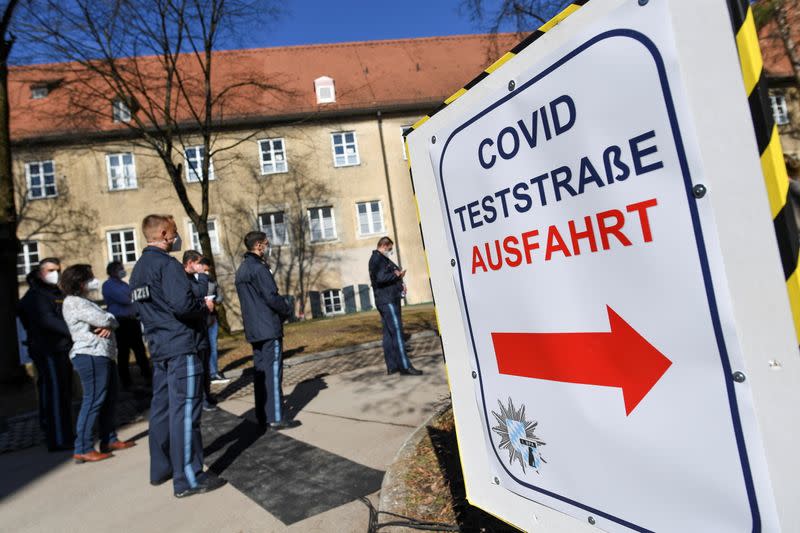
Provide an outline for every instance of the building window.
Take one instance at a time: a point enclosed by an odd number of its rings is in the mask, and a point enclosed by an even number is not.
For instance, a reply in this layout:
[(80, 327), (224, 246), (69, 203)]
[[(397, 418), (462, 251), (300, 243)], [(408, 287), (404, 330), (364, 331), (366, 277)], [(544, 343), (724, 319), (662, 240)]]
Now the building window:
[(131, 113), (128, 105), (124, 101), (120, 100), (115, 100), (112, 105), (112, 118), (114, 122), (129, 122), (131, 119)]
[(137, 259), (135, 233), (135, 229), (122, 229), (107, 232), (107, 238), (109, 258), (112, 261), (119, 261), (125, 263), (134, 263)]
[(332, 134), (332, 147), (335, 167), (352, 166), (360, 163), (355, 132), (349, 132), (338, 132)]
[(286, 159), (286, 152), (284, 139), (280, 138), (278, 139), (267, 139), (259, 141), (261, 162), (261, 169), (262, 175), (277, 173), (283, 173), (288, 171), (288, 165)]
[[(203, 172), (203, 163), (205, 156), (205, 148), (201, 146), (186, 147), (185, 153), (186, 165), (187, 181), (191, 183), (200, 182)], [(213, 161), (209, 161), (209, 173), (208, 180), (215, 180), (213, 165)]]
[(57, 196), (57, 192), (55, 180), (54, 161), (46, 161), (30, 162), (26, 163), (26, 175), (28, 187), (28, 198), (35, 199), (53, 197)]
[(318, 104), (325, 103), (334, 103), (336, 100), (334, 82), (332, 78), (325, 76), (323, 76), (314, 80), (316, 98)]
[(340, 314), (344, 313), (344, 308), (343, 304), (342, 291), (338, 289), (330, 289), (322, 292), (323, 306), (325, 315)]
[(287, 235), (287, 231), (284, 212), (278, 211), (274, 212), (263, 213), (259, 215), (259, 224), (260, 228), (267, 236), (271, 244), (277, 246), (283, 245), (288, 242)]
[(359, 234), (363, 236), (376, 234), (384, 231), (383, 219), (381, 205), (380, 201), (365, 202), (357, 203), (356, 208), (359, 226)]
[[(213, 254), (219, 254), (221, 250), (217, 227), (215, 219), (207, 219), (207, 226)], [(199, 251), (201, 250), (199, 235), (193, 223), (190, 220), (189, 225), (189, 232), (191, 236), (191, 241), (192, 249)]]
[(135, 189), (137, 185), (133, 154), (130, 153), (107, 154), (107, 164), (109, 184), (109, 189), (114, 190)]
[(412, 127), (410, 123), (409, 125), (405, 125), (401, 126), (400, 138), (401, 142), (401, 146), (402, 156), (404, 160), (408, 160), (408, 155), (406, 151), (406, 146), (404, 134), (405, 131)]
[(49, 93), (49, 88), (45, 85), (41, 85), (37, 86), (31, 86), (31, 99), (42, 99), (47, 97)]
[(312, 242), (331, 240), (336, 239), (335, 224), (333, 209), (331, 206), (310, 208), (308, 211), (310, 226), (310, 236)]
[(22, 277), (26, 276), (33, 268), (39, 264), (39, 256), (38, 243), (35, 241), (25, 241), (20, 243), (20, 247), (17, 256), (17, 276)]
[(774, 120), (777, 125), (784, 125), (789, 123), (789, 117), (788, 110), (784, 94), (773, 94), (769, 96)]

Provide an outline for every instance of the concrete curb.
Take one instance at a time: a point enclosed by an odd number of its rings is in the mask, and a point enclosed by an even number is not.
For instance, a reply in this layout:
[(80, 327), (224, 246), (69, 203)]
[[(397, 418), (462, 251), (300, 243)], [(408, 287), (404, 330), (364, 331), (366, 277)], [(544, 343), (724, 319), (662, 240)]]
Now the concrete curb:
[[(382, 346), (382, 340), (363, 343), (301, 356), (292, 357), (284, 360), (284, 368), (289, 368), (307, 363), (339, 356), (346, 355), (368, 349), (377, 348)], [(409, 337), (409, 342), (426, 338), (439, 336), (436, 332), (428, 330), (413, 334)], [(245, 369), (235, 369), (226, 372), (226, 375), (233, 378), (240, 377)]]
[[(452, 406), (451, 402), (447, 401), (436, 409), (405, 441), (396, 454), (391, 464), (387, 469), (383, 479), (378, 506), (378, 511), (403, 514), (404, 509), (401, 504), (406, 492), (406, 488), (403, 475), (405, 471), (400, 465), (413, 456), (419, 443), (427, 434), (427, 429), (434, 419), (440, 416)], [(385, 529), (390, 533), (410, 532), (414, 529), (404, 527), (394, 526)]]

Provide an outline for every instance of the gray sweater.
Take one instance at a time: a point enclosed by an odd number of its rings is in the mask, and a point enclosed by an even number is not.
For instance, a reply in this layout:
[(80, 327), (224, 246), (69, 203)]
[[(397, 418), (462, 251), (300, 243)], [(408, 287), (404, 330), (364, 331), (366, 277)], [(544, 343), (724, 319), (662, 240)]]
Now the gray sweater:
[(94, 329), (99, 328), (117, 329), (118, 323), (112, 314), (108, 313), (86, 298), (74, 296), (67, 296), (64, 300), (62, 309), (63, 317), (70, 331), (73, 343), (70, 353), (70, 359), (79, 354), (106, 357), (116, 360), (117, 352), (116, 340), (113, 334), (107, 340), (94, 333)]

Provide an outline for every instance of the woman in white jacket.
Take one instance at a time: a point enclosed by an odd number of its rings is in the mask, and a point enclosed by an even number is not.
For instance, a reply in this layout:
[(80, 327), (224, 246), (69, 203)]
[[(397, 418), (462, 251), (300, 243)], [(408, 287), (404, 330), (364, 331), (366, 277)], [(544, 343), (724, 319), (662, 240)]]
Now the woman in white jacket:
[[(62, 309), (64, 319), (70, 331), (73, 343), (70, 353), (70, 359), (81, 380), (83, 396), (77, 423), (74, 456), (76, 463), (93, 462), (103, 460), (112, 456), (112, 451), (133, 447), (135, 443), (118, 440), (115, 430), (114, 413), (118, 390), (116, 361), (117, 349), (113, 331), (119, 326), (116, 319), (87, 298), (88, 293), (99, 288), (100, 282), (95, 278), (90, 265), (79, 264), (66, 268), (61, 277), (61, 287), (66, 295)], [(93, 431), (96, 420), (99, 426), (100, 448), (99, 454), (94, 448)]]

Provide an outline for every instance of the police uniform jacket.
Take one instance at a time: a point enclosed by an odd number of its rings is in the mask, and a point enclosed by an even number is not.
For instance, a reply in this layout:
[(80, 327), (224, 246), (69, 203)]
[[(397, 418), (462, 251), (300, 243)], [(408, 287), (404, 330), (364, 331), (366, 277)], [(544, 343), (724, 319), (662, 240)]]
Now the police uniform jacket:
[(181, 263), (166, 252), (156, 247), (148, 246), (144, 250), (131, 275), (132, 297), (144, 329), (151, 356), (154, 361), (164, 360), (174, 356), (197, 353), (200, 337), (205, 331), (205, 323), (207, 309), (203, 300), (196, 297), (191, 284)]
[(72, 345), (70, 332), (62, 314), (62, 307), (64, 295), (57, 286), (46, 283), (40, 279), (35, 272), (28, 276), (30, 287), (19, 303), (19, 316), (27, 333), (28, 343), (28, 348), (32, 355), (43, 356), (68, 353)]
[(369, 261), (369, 273), (374, 295), (375, 302), (376, 306), (393, 303), (402, 297), (403, 289), (403, 280), (395, 274), (395, 271), (400, 269), (397, 265), (378, 250), (374, 250)]
[(282, 338), (283, 334), (283, 321), (291, 315), (291, 308), (283, 297), (279, 295), (277, 287), (272, 274), (262, 258), (248, 251), (236, 274), (235, 283), (240, 302), (246, 338), (251, 343), (272, 339)]

